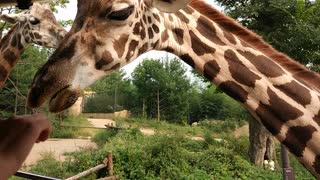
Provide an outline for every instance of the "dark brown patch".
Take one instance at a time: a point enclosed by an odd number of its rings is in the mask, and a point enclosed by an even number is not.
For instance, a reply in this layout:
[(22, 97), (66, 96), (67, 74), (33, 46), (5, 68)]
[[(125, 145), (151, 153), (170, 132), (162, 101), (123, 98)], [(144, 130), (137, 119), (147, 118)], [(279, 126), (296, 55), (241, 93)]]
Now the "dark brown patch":
[(270, 105), (268, 105), (261, 103), (260, 104), (256, 111), (257, 114), (260, 118), (262, 122), (265, 126), (273, 135), (277, 135), (280, 131), (283, 124), (290, 120), (294, 120), (303, 115), (303, 114), (304, 113), (292, 106), (282, 99), (270, 89), (267, 90), (270, 99), (269, 102)]
[(169, 31), (165, 30), (161, 33), (161, 41), (163, 42), (167, 41), (169, 37), (168, 32)]
[(224, 55), (225, 60), (227, 61), (229, 65), (229, 69), (231, 74), (235, 81), (250, 87), (255, 87), (255, 83), (256, 81), (261, 79), (261, 77), (260, 77), (248, 69), (240, 60), (237, 56), (235, 52), (229, 49), (229, 50), (226, 51)]
[(174, 38), (179, 45), (182, 45), (184, 41), (183, 42), (184, 34), (184, 30), (179, 28), (174, 28), (172, 31), (174, 35)]
[(9, 49), (7, 49), (3, 54), (4, 60), (5, 60), (9, 63), (11, 67), (15, 66), (15, 65), (17, 61), (18, 56), (12, 51)]
[(122, 57), (125, 50), (126, 44), (128, 40), (129, 36), (128, 34), (125, 34), (121, 35), (119, 39), (115, 41), (114, 40), (113, 46), (117, 53), (118, 57)]
[(193, 68), (195, 68), (195, 63), (193, 59), (190, 55), (186, 54), (182, 55), (180, 57), (182, 60)]
[(21, 42), (22, 37), (19, 33), (17, 36), (17, 45), (19, 50), (23, 49), (24, 47)]
[(190, 30), (189, 32), (190, 34), (192, 46), (193, 51), (199, 56), (201, 56), (205, 54), (214, 53), (216, 52), (215, 48), (211, 47), (206, 44), (202, 42), (202, 40), (198, 38), (194, 32)]
[(13, 36), (11, 39), (11, 46), (16, 47), (17, 43), (17, 39), (16, 36)]
[(189, 19), (181, 12), (179, 11), (174, 14), (181, 20), (181, 21), (186, 23), (187, 25), (189, 23)]
[(152, 22), (152, 20), (150, 16), (148, 16), (147, 20), (148, 18), (148, 23), (151, 24)]
[(143, 44), (141, 48), (140, 49), (139, 48), (138, 55), (142, 55), (141, 54), (147, 51), (148, 47), (148, 42), (144, 43), (146, 44)]
[(172, 53), (174, 52), (174, 49), (171, 47), (166, 47), (161, 50)]
[(158, 14), (154, 13), (153, 14), (154, 18), (159, 22), (160, 22), (160, 18)]
[(7, 75), (8, 77), (8, 72), (3, 65), (0, 65), (0, 82), (2, 82), (6, 81)]
[(159, 33), (160, 31), (158, 26), (154, 24), (153, 23), (152, 27), (155, 33)]
[(216, 29), (211, 21), (207, 18), (201, 15), (197, 22), (197, 27), (196, 27), (200, 34), (212, 42), (219, 45), (227, 45), (220, 39), (221, 38), (217, 36)]
[(244, 103), (247, 101), (248, 96), (248, 92), (239, 85), (234, 82), (230, 81), (226, 81), (226, 82), (221, 83), (218, 87), (224, 92), (228, 95), (234, 99), (239, 102)]
[(51, 59), (54, 60), (70, 59), (74, 56), (75, 52), (75, 48), (77, 43), (77, 39), (73, 39), (72, 41), (65, 46), (60, 46), (54, 53), (50, 58), (48, 63), (46, 64), (54, 63), (54, 61), (50, 61)]
[(110, 52), (106, 51), (104, 51), (101, 58), (96, 62), (95, 67), (96, 69), (101, 70), (103, 67), (104, 66), (112, 62), (113, 61), (112, 54), (111, 56)]
[(237, 44), (236, 38), (234, 37), (235, 36), (230, 33), (226, 31), (223, 31), (224, 35), (225, 38), (231, 43), (235, 45)]
[(259, 55), (257, 56), (252, 53), (248, 51), (244, 51), (238, 50), (238, 54), (239, 53), (247, 59), (263, 74), (268, 77), (278, 77), (284, 74), (286, 74), (285, 73), (281, 67), (272, 60), (265, 56)]
[(148, 28), (148, 33), (150, 39), (151, 37), (151, 40), (154, 36), (153, 32), (151, 27)]
[(140, 34), (140, 30), (141, 24), (140, 22), (137, 22), (134, 27), (133, 29), (133, 33), (136, 35), (139, 35)]
[(277, 88), (300, 104), (304, 106), (305, 106), (311, 103), (312, 96), (311, 95), (309, 90), (295, 81), (292, 81), (292, 82), (277, 86), (274, 86)]
[(312, 166), (319, 175), (320, 173), (320, 155), (317, 155), (314, 162)]
[(111, 70), (116, 70), (120, 68), (120, 63), (119, 63), (115, 64), (115, 65), (111, 67)]
[(142, 17), (144, 24), (147, 24), (147, 19), (145, 15), (142, 16)]
[(41, 39), (41, 35), (37, 33), (33, 33), (36, 39)]
[(310, 125), (306, 126), (301, 126), (291, 127), (286, 134), (286, 139), (282, 142), (290, 151), (292, 153), (298, 157), (302, 157), (304, 149), (306, 148), (306, 145), (311, 138), (312, 138), (312, 134), (318, 130), (314, 127)]
[(129, 48), (126, 56), (126, 60), (129, 61), (130, 61), (131, 58), (134, 54), (135, 53), (131, 54), (131, 52), (134, 52), (139, 43), (138, 41), (134, 40), (132, 40), (129, 44)]
[(204, 73), (203, 73), (206, 78), (210, 81), (212, 82), (213, 79), (214, 81), (214, 79), (220, 71), (221, 68), (220, 68), (218, 64), (215, 60), (212, 60), (208, 62), (204, 65)]

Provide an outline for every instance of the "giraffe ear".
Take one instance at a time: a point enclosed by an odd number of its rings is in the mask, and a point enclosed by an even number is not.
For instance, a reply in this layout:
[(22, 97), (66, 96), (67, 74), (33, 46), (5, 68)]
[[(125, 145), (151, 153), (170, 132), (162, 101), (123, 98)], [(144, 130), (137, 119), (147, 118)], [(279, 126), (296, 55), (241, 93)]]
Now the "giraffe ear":
[(0, 19), (8, 23), (13, 24), (14, 24), (18, 22), (22, 22), (26, 20), (25, 16), (24, 16), (20, 14), (2, 14), (1, 16), (0, 14)]
[(181, 9), (187, 6), (191, 1), (192, 0), (152, 0), (152, 6), (156, 8), (162, 12), (171, 13), (173, 13), (180, 10)]

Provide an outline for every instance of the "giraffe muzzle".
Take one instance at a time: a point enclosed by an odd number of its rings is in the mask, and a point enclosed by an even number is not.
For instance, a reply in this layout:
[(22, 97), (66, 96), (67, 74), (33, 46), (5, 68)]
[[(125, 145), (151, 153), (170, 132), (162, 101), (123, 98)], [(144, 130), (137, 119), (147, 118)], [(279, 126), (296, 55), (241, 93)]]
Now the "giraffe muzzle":
[(52, 112), (57, 113), (69, 108), (70, 107), (76, 102), (79, 97), (81, 93), (81, 92), (80, 88), (78, 88), (74, 89), (69, 86), (67, 86), (59, 91), (54, 95), (52, 97), (49, 102), (49, 111)]

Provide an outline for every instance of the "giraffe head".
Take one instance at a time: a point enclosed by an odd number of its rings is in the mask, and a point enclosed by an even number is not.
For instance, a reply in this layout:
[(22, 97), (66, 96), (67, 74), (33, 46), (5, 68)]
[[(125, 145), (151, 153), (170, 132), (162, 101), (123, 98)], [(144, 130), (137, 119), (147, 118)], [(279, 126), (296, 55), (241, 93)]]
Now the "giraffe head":
[(55, 112), (61, 111), (69, 107), (75, 102), (79, 95), (81, 90), (90, 85), (103, 76), (108, 74), (135, 59), (141, 54), (152, 49), (159, 49), (160, 39), (160, 30), (166, 29), (162, 21), (161, 16), (165, 13), (174, 13), (187, 6), (190, 0), (89, 0), (78, 0), (78, 10), (76, 18), (70, 31), (59, 47), (46, 64), (40, 69), (36, 75), (28, 97), (28, 103), (30, 107), (38, 107), (51, 98), (49, 105), (50, 111)]
[(6, 14), (0, 15), (0, 19), (11, 24), (17, 24), (22, 39), (21, 42), (23, 44), (28, 44), (32, 43), (49, 48), (57, 48), (59, 43), (63, 38), (65, 36), (66, 32), (62, 26), (57, 22), (51, 10), (49, 5), (47, 4), (34, 3), (34, 5), (30, 7), (30, 10), (23, 11), (22, 13), (16, 14)]

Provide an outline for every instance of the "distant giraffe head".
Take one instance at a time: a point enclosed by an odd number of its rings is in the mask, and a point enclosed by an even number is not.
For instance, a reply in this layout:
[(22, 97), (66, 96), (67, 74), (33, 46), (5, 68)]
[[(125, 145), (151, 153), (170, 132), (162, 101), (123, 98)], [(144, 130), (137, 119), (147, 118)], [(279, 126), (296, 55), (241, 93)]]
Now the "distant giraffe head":
[(49, 5), (47, 4), (34, 3), (34, 5), (30, 7), (30, 10), (23, 11), (22, 13), (16, 14), (6, 14), (0, 15), (0, 19), (7, 22), (11, 24), (16, 24), (17, 28), (21, 36), (21, 42), (24, 44), (28, 44), (32, 43), (49, 48), (56, 48), (61, 40), (65, 36), (66, 32), (62, 26), (57, 22), (51, 10)]
[(283, 54), (274, 49), (255, 34), (200, 0), (192, 0), (188, 6), (188, 0), (78, 0), (78, 12), (72, 28), (58, 48), (48, 61), (37, 73), (28, 96), (28, 104), (32, 107), (38, 107), (48, 100), (51, 111), (56, 112), (64, 110), (73, 104), (80, 94), (79, 90), (83, 89), (93, 83), (101, 77), (127, 64), (143, 53), (152, 50), (164, 50), (175, 54), (230, 96), (239, 102), (250, 111), (253, 116), (258, 120), (308, 168), (308, 170), (320, 179), (320, 75), (309, 70)]
[(59, 43), (62, 39), (65, 36), (66, 32), (60, 24), (58, 24), (53, 14), (48, 5), (43, 5), (35, 3), (30, 10), (25, 11), (19, 14), (0, 15), (0, 19), (10, 23), (15, 24), (6, 35), (1, 39), (0, 44), (0, 87), (2, 87), (17, 63), (26, 46), (33, 43), (49, 48), (53, 48), (57, 47)]

